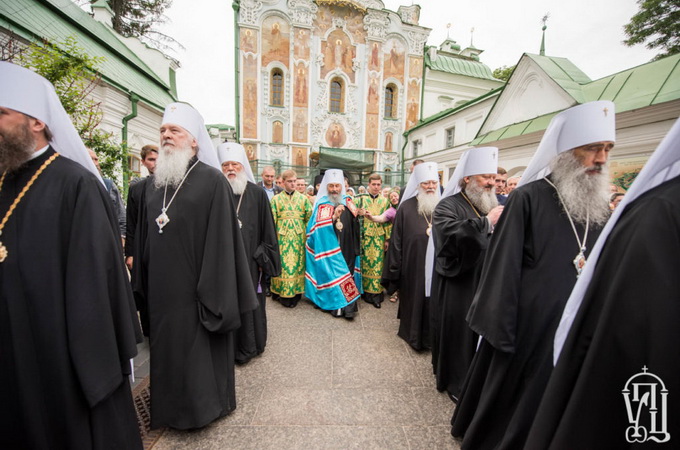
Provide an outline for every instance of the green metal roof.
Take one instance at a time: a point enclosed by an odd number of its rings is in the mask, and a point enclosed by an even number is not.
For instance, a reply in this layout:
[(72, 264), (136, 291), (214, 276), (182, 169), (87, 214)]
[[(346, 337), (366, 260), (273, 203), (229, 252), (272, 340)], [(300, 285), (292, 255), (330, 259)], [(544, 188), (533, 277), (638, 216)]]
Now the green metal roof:
[(30, 41), (45, 39), (57, 44), (72, 35), (88, 55), (105, 57), (105, 61), (99, 65), (99, 72), (105, 81), (126, 91), (136, 93), (144, 102), (161, 110), (169, 103), (176, 101), (176, 97), (172, 93), (170, 87), (147, 66), (137, 55), (120, 40), (112, 29), (97, 21), (70, 0), (0, 0), (0, 26), (1, 26)]
[[(572, 77), (570, 82), (563, 77), (556, 81), (564, 87), (569, 86), (568, 91), (578, 104), (598, 100), (610, 100), (616, 104), (616, 112), (620, 113), (670, 101), (680, 99), (680, 53), (659, 60), (648, 63), (593, 81), (579, 76), (580, 71), (570, 71)], [(560, 111), (556, 111), (524, 122), (507, 126), (478, 137), (471, 142), (472, 146), (493, 142), (545, 130), (551, 119)], [(549, 76), (560, 75), (560, 71), (547, 60), (565, 60), (561, 58), (544, 57), (535, 55), (526, 55), (544, 67), (550, 67)], [(576, 67), (570, 63), (559, 68)], [(578, 83), (575, 79), (583, 80)]]
[(528, 53), (524, 55), (531, 59), (537, 64), (558, 84), (578, 102), (581, 103), (585, 101), (581, 90), (581, 85), (591, 82), (591, 79), (570, 61), (565, 58), (542, 56)]
[(483, 63), (459, 57), (448, 56), (441, 53), (437, 53), (437, 59), (432, 60), (426, 51), (424, 60), (425, 66), (433, 70), (484, 79), (499, 81), (493, 77), (491, 69)]

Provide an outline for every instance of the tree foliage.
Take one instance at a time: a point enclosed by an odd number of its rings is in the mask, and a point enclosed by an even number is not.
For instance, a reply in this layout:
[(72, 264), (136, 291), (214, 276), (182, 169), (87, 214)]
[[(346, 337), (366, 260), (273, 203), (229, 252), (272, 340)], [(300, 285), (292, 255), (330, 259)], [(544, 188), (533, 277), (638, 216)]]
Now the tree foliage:
[(21, 55), (19, 63), (34, 70), (52, 83), (61, 102), (86, 146), (96, 152), (100, 159), (100, 165), (104, 176), (118, 181), (120, 173), (129, 170), (127, 165), (121, 164), (126, 151), (116, 140), (113, 134), (99, 128), (102, 118), (100, 103), (92, 99), (91, 94), (100, 80), (97, 69), (104, 59), (100, 57), (92, 57), (79, 47), (75, 38), (69, 37), (59, 44), (47, 42), (31, 44)]
[(612, 180), (613, 184), (627, 191), (633, 183), (635, 179), (639, 174), (640, 170), (639, 169), (631, 172), (626, 172), (616, 178)]
[(494, 70), (493, 73), (494, 78), (507, 82), (510, 77), (516, 66), (507, 67), (505, 65), (501, 67)]
[(180, 46), (174, 39), (158, 31), (155, 27), (158, 24), (165, 23), (167, 19), (164, 13), (167, 8), (171, 6), (172, 0), (107, 0), (110, 7), (114, 14), (112, 21), (112, 25), (115, 31), (126, 37), (137, 37), (153, 47), (163, 50), (167, 49), (171, 43)]
[(622, 42), (628, 46), (632, 46), (644, 43), (648, 49), (659, 49), (663, 51), (654, 58), (657, 59), (680, 52), (680, 0), (638, 0), (639, 10), (624, 27), (625, 34), (629, 37)]

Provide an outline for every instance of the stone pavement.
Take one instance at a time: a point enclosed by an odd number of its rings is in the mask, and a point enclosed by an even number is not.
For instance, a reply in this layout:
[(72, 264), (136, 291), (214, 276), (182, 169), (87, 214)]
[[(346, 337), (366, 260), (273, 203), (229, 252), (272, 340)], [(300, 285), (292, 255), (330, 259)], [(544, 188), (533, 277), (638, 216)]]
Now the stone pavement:
[(454, 406), (446, 394), (436, 391), (429, 352), (416, 353), (398, 336), (397, 304), (388, 302), (387, 298), (380, 310), (359, 300), (360, 313), (353, 321), (333, 317), (315, 308), (306, 300), (291, 310), (268, 298), (267, 307), (269, 334), (265, 353), (236, 369), (237, 409), (232, 414), (196, 431), (167, 430), (155, 445), (154, 450), (186, 448), (201, 449), (459, 449), (458, 443), (450, 436), (450, 420)]

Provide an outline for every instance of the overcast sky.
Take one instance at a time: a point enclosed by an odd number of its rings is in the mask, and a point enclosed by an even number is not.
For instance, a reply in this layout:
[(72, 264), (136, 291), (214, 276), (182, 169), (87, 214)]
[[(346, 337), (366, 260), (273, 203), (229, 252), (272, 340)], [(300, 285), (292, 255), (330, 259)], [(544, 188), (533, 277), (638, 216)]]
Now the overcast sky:
[[(447, 36), (447, 23), (452, 23), (448, 33), (464, 48), (470, 44), (471, 30), (474, 26), (474, 46), (485, 51), (479, 58), (492, 69), (516, 64), (523, 53), (539, 53), (541, 37), (542, 17), (549, 12), (546, 35), (546, 55), (568, 58), (593, 80), (648, 62), (657, 53), (646, 49), (643, 44), (629, 49), (621, 43), (625, 38), (623, 26), (638, 9), (636, 0), (422, 0), (416, 3), (421, 6), (420, 25), (432, 29), (427, 45), (440, 45)], [(234, 20), (231, 0), (174, 0), (171, 8), (166, 11), (170, 21), (162, 27), (163, 31), (183, 44), (186, 49), (171, 55), (181, 61), (182, 66), (177, 75), (178, 93), (181, 100), (193, 104), (204, 116), (207, 123), (225, 123), (233, 125), (235, 121), (234, 96)], [(386, 9), (396, 11), (400, 5), (412, 5), (410, 0), (384, 0)]]

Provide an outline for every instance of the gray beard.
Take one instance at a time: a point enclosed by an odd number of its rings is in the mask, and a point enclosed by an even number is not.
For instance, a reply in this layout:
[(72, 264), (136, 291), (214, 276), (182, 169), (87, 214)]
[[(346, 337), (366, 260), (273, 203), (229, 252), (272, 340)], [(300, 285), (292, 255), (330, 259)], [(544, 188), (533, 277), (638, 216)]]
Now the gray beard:
[(573, 220), (583, 225), (588, 222), (593, 225), (602, 226), (606, 223), (610, 216), (608, 200), (609, 190), (609, 183), (608, 168), (606, 164), (602, 166), (602, 171), (598, 174), (586, 174), (586, 169), (574, 155), (572, 150), (560, 154), (551, 161), (552, 179), (560, 195), (566, 209)]
[(475, 181), (472, 181), (467, 184), (464, 191), (466, 196), (481, 215), (487, 215), (494, 207), (498, 206), (498, 201), (495, 193), (495, 189), (488, 191), (478, 185)]
[(193, 156), (193, 150), (189, 145), (182, 147), (178, 147), (168, 150), (164, 145), (160, 150), (157, 161), (156, 169), (154, 175), (154, 184), (156, 188), (162, 188), (166, 186), (170, 186), (174, 188), (178, 187), (187, 171), (189, 162)]
[(328, 193), (327, 196), (328, 200), (335, 206), (339, 205), (340, 204), (342, 199), (342, 195), (340, 194), (332, 194)]
[(232, 190), (235, 195), (241, 195), (245, 190), (247, 186), (248, 180), (247, 176), (244, 171), (236, 172), (236, 178), (232, 180), (232, 179), (227, 178), (231, 186)]
[(4, 133), (3, 137), (0, 141), (0, 171), (14, 172), (27, 162), (35, 151), (36, 143), (28, 127), (28, 119), (26, 119), (25, 125), (19, 126), (16, 132), (8, 132)]
[(418, 213), (427, 215), (431, 215), (434, 211), (439, 200), (436, 194), (428, 194), (419, 188), (419, 192), (417, 196), (418, 206)]

